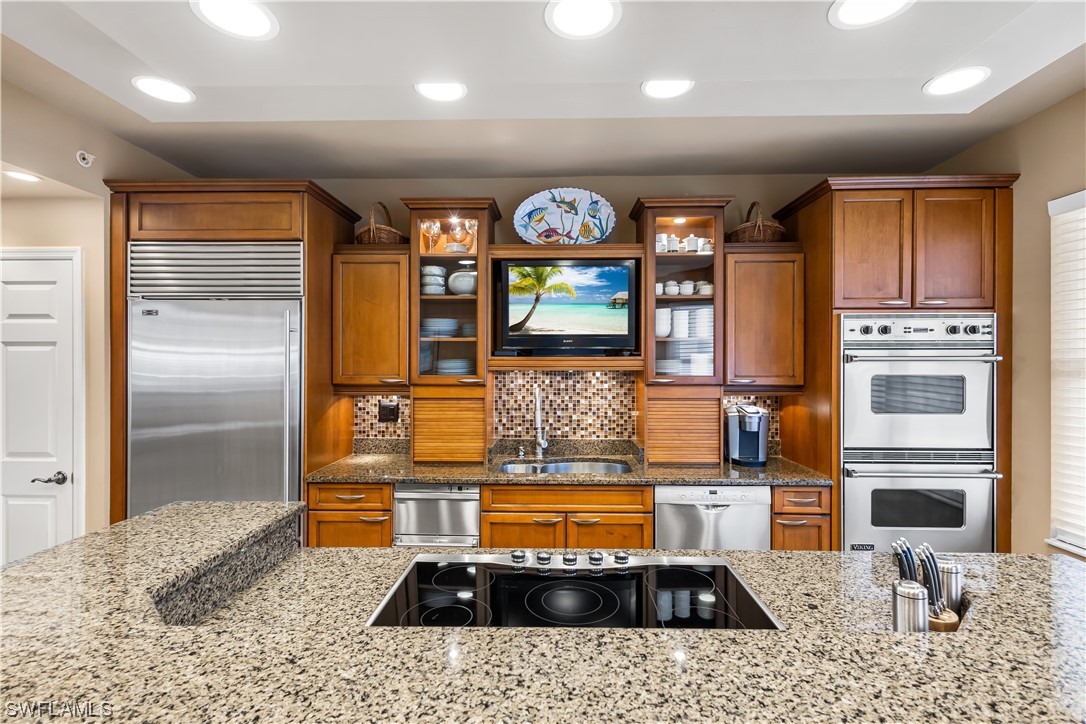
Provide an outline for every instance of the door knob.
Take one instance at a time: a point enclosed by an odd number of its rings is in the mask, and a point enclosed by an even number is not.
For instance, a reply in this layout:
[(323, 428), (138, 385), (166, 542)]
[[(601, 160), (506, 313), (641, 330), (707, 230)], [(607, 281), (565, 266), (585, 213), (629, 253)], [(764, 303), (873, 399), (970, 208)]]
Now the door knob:
[(67, 474), (62, 471), (57, 471), (54, 475), (48, 478), (35, 478), (31, 480), (31, 482), (50, 483), (61, 485), (65, 484), (68, 480)]

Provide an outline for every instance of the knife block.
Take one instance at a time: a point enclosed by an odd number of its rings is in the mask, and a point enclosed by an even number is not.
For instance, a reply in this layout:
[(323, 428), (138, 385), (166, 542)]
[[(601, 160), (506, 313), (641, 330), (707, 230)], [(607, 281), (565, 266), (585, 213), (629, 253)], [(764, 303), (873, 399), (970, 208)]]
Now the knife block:
[(929, 614), (929, 632), (953, 632), (958, 629), (960, 622), (958, 615), (948, 609), (941, 612), (939, 616), (933, 616)]

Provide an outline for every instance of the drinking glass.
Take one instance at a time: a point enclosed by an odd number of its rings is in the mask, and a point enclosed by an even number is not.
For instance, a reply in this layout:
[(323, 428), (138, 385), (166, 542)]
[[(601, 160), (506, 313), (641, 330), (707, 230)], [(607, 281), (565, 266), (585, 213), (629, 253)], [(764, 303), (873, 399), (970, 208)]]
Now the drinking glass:
[(428, 252), (433, 254), (435, 250), (435, 244), (437, 239), (441, 233), (441, 225), (439, 221), (432, 219), (421, 221), (420, 228), (421, 232), (426, 238), (429, 244)]

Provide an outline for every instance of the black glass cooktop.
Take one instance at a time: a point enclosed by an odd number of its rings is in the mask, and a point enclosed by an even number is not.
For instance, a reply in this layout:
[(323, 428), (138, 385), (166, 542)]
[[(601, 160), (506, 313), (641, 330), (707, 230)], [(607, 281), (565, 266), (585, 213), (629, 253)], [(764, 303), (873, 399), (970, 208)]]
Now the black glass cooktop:
[(512, 555), (419, 555), (387, 596), (368, 624), (376, 626), (668, 628), (736, 629), (780, 629), (779, 625), (767, 608), (721, 558), (638, 558), (620, 552), (583, 554), (515, 551)]

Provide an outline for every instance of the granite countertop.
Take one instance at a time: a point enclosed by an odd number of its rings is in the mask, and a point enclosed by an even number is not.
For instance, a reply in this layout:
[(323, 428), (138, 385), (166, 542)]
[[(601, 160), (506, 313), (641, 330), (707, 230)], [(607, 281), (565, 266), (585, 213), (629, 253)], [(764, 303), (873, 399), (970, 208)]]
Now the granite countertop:
[(195, 625), (167, 625), (152, 612), (152, 594), (193, 573), (211, 574), (250, 553), (278, 546), (266, 533), (295, 525), (301, 508), (272, 504), (179, 504), (5, 567), (1, 572), (4, 676), (0, 685), (7, 706), (104, 707), (117, 719), (208, 721), (584, 720), (898, 721), (934, 720), (1079, 722), (1086, 716), (1086, 564), (1064, 556), (974, 554), (952, 556), (963, 564), (968, 611), (958, 633), (895, 634), (890, 631), (889, 585), (896, 571), (888, 554), (686, 551), (668, 554), (725, 556), (783, 624), (783, 631), (599, 629), (461, 629), (364, 627), (365, 622), (415, 555), (432, 549), (300, 549)]
[(780, 457), (769, 458), (765, 467), (751, 468), (728, 464), (721, 466), (669, 466), (643, 464), (637, 456), (623, 455), (548, 456), (544, 462), (556, 462), (566, 460), (602, 460), (626, 462), (634, 472), (622, 474), (574, 474), (518, 475), (498, 472), (497, 467), (503, 462), (536, 462), (532, 460), (519, 461), (514, 458), (500, 458), (489, 465), (413, 463), (407, 454), (353, 454), (307, 475), (306, 482), (389, 482), (450, 484), (520, 484), (699, 485), (833, 485), (830, 477)]

